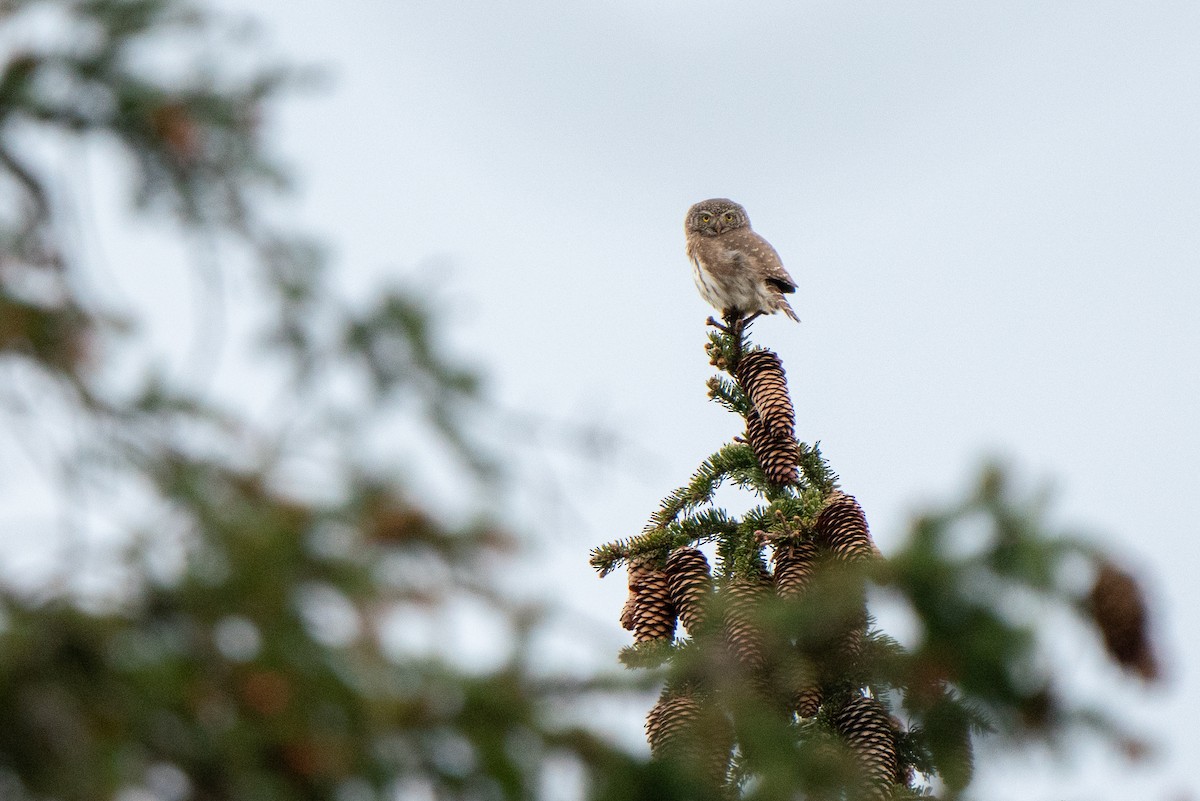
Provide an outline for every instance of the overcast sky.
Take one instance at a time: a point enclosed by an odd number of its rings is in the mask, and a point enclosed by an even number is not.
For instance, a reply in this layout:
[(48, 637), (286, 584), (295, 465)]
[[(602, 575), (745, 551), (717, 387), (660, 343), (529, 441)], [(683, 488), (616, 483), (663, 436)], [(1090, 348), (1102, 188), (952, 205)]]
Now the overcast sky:
[(1194, 798), (1200, 655), (1197, 523), (1200, 518), (1200, 45), (1200, 3), (977, 3), (709, 2), (703, 0), (465, 3), (437, 0), (331, 4), (277, 0), (222, 0), (224, 8), (260, 19), (268, 51), (321, 66), (332, 79), (324, 90), (289, 101), (273, 128), (299, 176), (300, 217), (333, 244), (341, 280), (350, 291), (395, 274), (441, 289), (458, 349), (486, 368), (498, 401), (547, 418), (611, 426), (633, 444), (616, 470), (562, 469), (571, 512), (548, 517), (537, 575), (584, 616), (593, 634), (563, 664), (608, 666), (627, 636), (616, 623), (625, 590), (621, 577), (599, 581), (586, 563), (592, 545), (638, 532), (659, 500), (737, 430), (735, 419), (705, 400), (705, 317), (683, 250), (683, 213), (695, 201), (721, 195), (740, 201), (796, 279), (799, 326), (779, 316), (755, 324), (756, 340), (780, 352), (790, 376), (799, 438), (819, 441), (846, 489), (860, 499), (884, 554), (899, 542), (908, 514), (930, 501), (955, 497), (986, 455), (1004, 457), (1030, 486), (1056, 487), (1056, 519), (1111, 543), (1152, 586), (1173, 670), (1166, 690), (1115, 695), (1132, 719), (1164, 734), (1164, 762), (1135, 769), (1104, 751), (1087, 748), (1058, 772), (1044, 758), (983, 769), (989, 798)]
[(456, 3), (443, 0), (326, 4), (229, 1), (263, 20), (270, 48), (327, 67), (330, 89), (289, 105), (280, 125), (283, 145), (300, 171), (304, 218), (333, 239), (347, 283), (398, 273), (445, 286), (458, 345), (486, 366), (503, 403), (558, 419), (602, 422), (621, 431), (648, 458), (584, 489), (580, 475), (566, 473), (575, 524), (552, 534), (544, 575), (603, 632), (581, 660), (607, 660), (628, 636), (617, 627), (623, 580), (597, 581), (585, 562), (593, 544), (638, 532), (661, 496), (685, 480), (697, 463), (736, 432), (736, 421), (705, 400), (704, 306), (683, 254), (682, 219), (689, 204), (706, 197), (729, 196), (745, 205), (756, 229), (772, 242), (798, 283), (799, 326), (779, 317), (756, 324), (757, 339), (780, 353), (789, 372), (802, 440), (819, 440), (847, 490), (861, 499), (883, 552), (899, 541), (908, 514), (930, 500), (951, 498), (988, 454), (1006, 458), (1029, 484), (1057, 487), (1056, 519), (1106, 540), (1152, 583), (1174, 669), (1167, 690), (1116, 695), (1133, 720), (1167, 734), (1165, 769), (1134, 769), (1103, 751), (1085, 748), (1055, 778), (1043, 758), (984, 770), (992, 798), (1194, 797), (1195, 719), (1200, 712), (1198, 551), (1200, 423), (1200, 5), (1193, 3), (843, 3), (660, 1)]

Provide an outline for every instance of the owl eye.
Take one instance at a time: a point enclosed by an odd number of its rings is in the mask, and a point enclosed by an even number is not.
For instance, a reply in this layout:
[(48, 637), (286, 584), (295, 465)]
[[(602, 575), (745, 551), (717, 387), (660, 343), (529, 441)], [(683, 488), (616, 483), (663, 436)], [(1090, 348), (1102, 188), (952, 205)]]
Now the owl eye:
[(701, 220), (704, 224), (708, 222), (712, 219), (710, 214), (704, 214), (701, 216)]
[(723, 216), (725, 220), (731, 222), (734, 220), (734, 215), (731, 213), (727, 213)]

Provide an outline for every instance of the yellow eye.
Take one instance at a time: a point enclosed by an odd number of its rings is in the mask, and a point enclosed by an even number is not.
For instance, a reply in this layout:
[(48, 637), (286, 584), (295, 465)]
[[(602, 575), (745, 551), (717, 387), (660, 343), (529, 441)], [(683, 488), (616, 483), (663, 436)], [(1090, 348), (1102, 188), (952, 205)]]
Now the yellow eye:
[(703, 214), (701, 217), (701, 221), (705, 223), (709, 222), (711, 219), (711, 215), (709, 214)]
[(731, 222), (734, 220), (734, 215), (731, 213), (726, 213), (724, 216), (725, 220)]

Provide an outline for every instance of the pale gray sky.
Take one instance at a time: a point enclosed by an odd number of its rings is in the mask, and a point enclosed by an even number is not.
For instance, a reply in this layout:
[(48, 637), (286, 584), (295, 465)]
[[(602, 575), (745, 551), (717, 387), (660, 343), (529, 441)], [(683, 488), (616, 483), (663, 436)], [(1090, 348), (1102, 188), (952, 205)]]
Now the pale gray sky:
[(791, 378), (800, 438), (820, 441), (847, 489), (860, 497), (885, 554), (922, 501), (952, 497), (986, 454), (1006, 457), (1031, 484), (1054, 482), (1058, 519), (1109, 541), (1152, 581), (1174, 670), (1166, 690), (1116, 695), (1132, 719), (1165, 734), (1166, 760), (1154, 769), (1131, 768), (1112, 755), (1086, 747), (1058, 773), (1041, 758), (984, 769), (990, 798), (1194, 797), (1195, 718), (1200, 709), (1198, 587), (1200, 310), (1200, 5), (1191, 2), (845, 3), (661, 1), (457, 3), (444, 1), (326, 3), (228, 3), (263, 20), (273, 48), (329, 67), (331, 90), (289, 105), (279, 130), (301, 173), (304, 217), (336, 241), (347, 281), (443, 268), (458, 322), (456, 341), (488, 367), (503, 402), (542, 414), (616, 426), (653, 458), (586, 491), (569, 470), (563, 479), (585, 524), (553, 532), (546, 581), (610, 632), (577, 659), (605, 662), (625, 639), (615, 620), (625, 590), (620, 577), (599, 582), (585, 563), (591, 545), (639, 531), (654, 504), (735, 431), (732, 418), (704, 400), (704, 307), (683, 256), (682, 214), (697, 199), (724, 195), (742, 202), (798, 282), (799, 327), (781, 318), (758, 323), (757, 338), (781, 353)]
[[(737, 430), (733, 418), (705, 400), (704, 306), (683, 254), (682, 216), (691, 203), (714, 195), (739, 200), (797, 280), (800, 326), (776, 317), (756, 324), (757, 340), (779, 351), (789, 372), (801, 439), (819, 440), (847, 489), (861, 500), (883, 552), (899, 541), (907, 515), (925, 501), (953, 497), (986, 454), (1005, 457), (1032, 486), (1050, 480), (1057, 488), (1057, 519), (1105, 539), (1152, 583), (1173, 670), (1166, 690), (1114, 695), (1131, 719), (1164, 735), (1164, 762), (1140, 769), (1090, 747), (1058, 769), (1041, 757), (983, 767), (988, 798), (1196, 798), (1194, 724), (1200, 709), (1200, 591), (1198, 587), (1200, 310), (1200, 5), (1190, 2), (861, 3), (801, 2), (454, 2), (447, 0), (343, 3), (223, 0), (223, 8), (261, 20), (268, 50), (324, 66), (333, 79), (326, 90), (288, 101), (274, 130), (300, 176), (299, 212), (316, 233), (333, 242), (342, 282), (352, 291), (393, 273), (445, 288), (457, 346), (487, 368), (502, 403), (554, 419), (604, 422), (636, 443), (641, 463), (602, 474), (564, 465), (556, 468), (574, 513), (547, 518), (544, 562), (528, 569), (588, 619), (592, 632), (558, 655), (568, 667), (608, 666), (627, 636), (617, 625), (624, 581), (596, 579), (585, 560), (593, 544), (638, 532), (659, 500)], [(1101, 687), (1107, 679), (1080, 657), (1082, 682)], [(641, 710), (629, 710), (628, 733), (637, 738)]]

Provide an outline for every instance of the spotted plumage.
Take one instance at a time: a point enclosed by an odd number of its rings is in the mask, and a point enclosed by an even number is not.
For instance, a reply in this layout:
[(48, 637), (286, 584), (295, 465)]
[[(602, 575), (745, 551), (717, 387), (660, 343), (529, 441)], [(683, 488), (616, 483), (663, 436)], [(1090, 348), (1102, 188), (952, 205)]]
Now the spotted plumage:
[(784, 268), (779, 256), (772, 246), (752, 229), (744, 207), (730, 200), (719, 198), (700, 202), (690, 207), (685, 222), (687, 254), (693, 265), (695, 282), (704, 300), (725, 314), (745, 319), (781, 311), (795, 321), (799, 320), (784, 295), (796, 292), (796, 283)]

